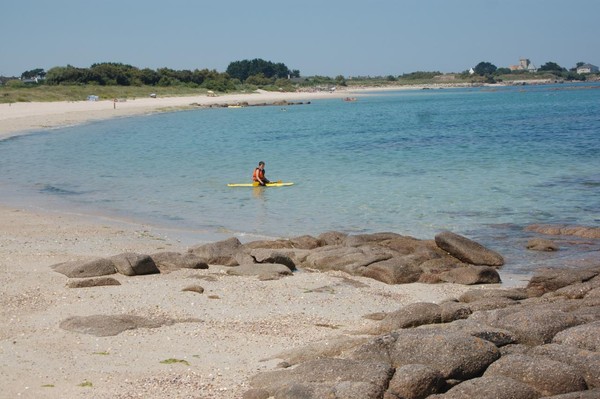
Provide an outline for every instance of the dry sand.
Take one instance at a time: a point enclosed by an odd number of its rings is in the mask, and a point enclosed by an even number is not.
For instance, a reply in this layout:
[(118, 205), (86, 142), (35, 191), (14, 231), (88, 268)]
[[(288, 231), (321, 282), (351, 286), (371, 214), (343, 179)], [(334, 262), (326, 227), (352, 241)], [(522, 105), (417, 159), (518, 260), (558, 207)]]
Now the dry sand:
[[(208, 270), (184, 270), (166, 274), (132, 277), (115, 275), (122, 285), (90, 288), (66, 288), (67, 278), (49, 268), (52, 264), (94, 256), (108, 256), (128, 251), (150, 254), (165, 250), (185, 252), (186, 245), (164, 232), (150, 226), (98, 217), (0, 206), (0, 398), (239, 398), (248, 387), (248, 377), (260, 371), (274, 368), (280, 362), (276, 355), (284, 350), (342, 336), (356, 337), (357, 332), (376, 322), (362, 317), (369, 313), (394, 311), (407, 304), (419, 301), (439, 302), (456, 297), (471, 287), (444, 284), (434, 285), (412, 284), (391, 286), (374, 280), (337, 273), (300, 272), (278, 280), (262, 281), (255, 277), (233, 277), (224, 273), (224, 267), (212, 264)], [(105, 118), (155, 112), (161, 109), (199, 103), (249, 101), (249, 95), (213, 97), (139, 99), (115, 104), (106, 101), (73, 103), (24, 103), (0, 105), (0, 138), (27, 131)], [(59, 327), (60, 322), (71, 316), (123, 315), (197, 320), (150, 329), (129, 330), (115, 336), (103, 337), (66, 331)], [(251, 95), (252, 101), (307, 100), (334, 96), (329, 93), (263, 94)], [(206, 289), (202, 294), (181, 290), (194, 283)], [(167, 364), (161, 362), (168, 359), (187, 361)]]

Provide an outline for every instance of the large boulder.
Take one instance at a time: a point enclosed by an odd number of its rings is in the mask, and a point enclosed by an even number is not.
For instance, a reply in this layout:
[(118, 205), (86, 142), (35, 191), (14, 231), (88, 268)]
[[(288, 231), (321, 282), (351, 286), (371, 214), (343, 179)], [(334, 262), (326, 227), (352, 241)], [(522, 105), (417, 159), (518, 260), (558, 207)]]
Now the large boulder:
[(151, 257), (147, 255), (132, 253), (124, 253), (113, 256), (110, 258), (115, 266), (115, 269), (120, 273), (127, 276), (143, 275), (160, 273), (160, 271)]
[(188, 252), (196, 255), (205, 260), (209, 264), (229, 266), (238, 266), (244, 257), (245, 253), (244, 247), (238, 239), (234, 237), (213, 243), (199, 245), (189, 248)]
[(208, 269), (208, 265), (204, 259), (192, 253), (164, 252), (160, 252), (152, 255), (151, 256), (161, 273), (170, 272), (181, 269)]
[(445, 282), (465, 285), (486, 284), (496, 284), (501, 282), (499, 274), (495, 268), (487, 266), (476, 266), (468, 265), (470, 266), (456, 268), (440, 274), (439, 278)]
[(382, 397), (393, 373), (393, 369), (384, 363), (361, 362), (347, 359), (331, 358), (324, 358), (310, 361), (300, 364), (294, 368), (261, 373), (251, 378), (250, 383), (253, 389), (267, 392), (274, 398), (323, 398), (334, 397), (340, 399), (378, 399)]
[(424, 364), (440, 372), (445, 379), (457, 379), (462, 380), (472, 378), (481, 375), (486, 368), (500, 357), (499, 351), (495, 345), (490, 342), (469, 335), (448, 333), (444, 334), (433, 331), (401, 330), (396, 341), (390, 346), (390, 358), (393, 366), (397, 368), (410, 364)]
[(428, 399), (487, 399), (491, 398), (496, 399), (537, 399), (541, 396), (534, 388), (527, 384), (501, 375), (495, 376), (486, 376), (465, 381), (455, 386), (444, 394), (428, 396)]
[(95, 258), (97, 259), (87, 260), (73, 261), (56, 264), (51, 266), (53, 270), (70, 278), (80, 278), (95, 277), (113, 274), (116, 274), (115, 266), (112, 260), (104, 258)]
[(591, 351), (600, 352), (600, 322), (594, 322), (577, 326), (561, 331), (554, 336), (553, 342)]
[(467, 303), (478, 301), (484, 299), (507, 298), (511, 300), (519, 300), (526, 299), (528, 296), (526, 292), (522, 289), (472, 289), (462, 294), (459, 298), (459, 301)]
[(436, 370), (421, 364), (410, 364), (397, 369), (389, 384), (385, 398), (389, 398), (420, 399), (425, 398), (432, 394), (442, 392), (445, 382), (441, 374)]
[(366, 251), (360, 248), (340, 246), (329, 246), (316, 249), (305, 259), (304, 266), (324, 271), (335, 270), (344, 271), (351, 274), (362, 274), (362, 269), (370, 264), (389, 259), (393, 256), (388, 253)]
[(578, 373), (581, 374), (590, 388), (600, 388), (600, 353), (581, 349), (571, 346), (556, 344), (547, 344), (532, 348), (527, 353), (534, 356), (543, 356), (553, 360), (565, 363), (575, 368)]
[(530, 296), (541, 295), (548, 292), (554, 291), (572, 284), (585, 282), (592, 279), (600, 273), (599, 268), (574, 269), (556, 268), (540, 268), (534, 272), (527, 286), (527, 290)]
[(447, 231), (435, 235), (435, 241), (437, 246), (447, 252), (451, 255), (464, 262), (476, 265), (497, 266), (501, 266), (504, 264), (504, 260), (502, 256), (496, 252), (486, 248), (480, 244), (460, 235)]
[(476, 312), (470, 317), (470, 320), (511, 331), (517, 338), (518, 343), (532, 346), (550, 343), (557, 333), (570, 327), (580, 324), (581, 322), (578, 318), (568, 312), (564, 312), (550, 305), (540, 305), (538, 306), (512, 306), (508, 308)]
[(505, 356), (492, 364), (485, 372), (484, 376), (493, 376), (502, 375), (527, 384), (532, 386), (542, 395), (554, 395), (586, 390), (587, 385), (582, 375), (573, 367), (567, 364), (543, 357), (514, 354)]
[(390, 332), (394, 330), (419, 326), (429, 324), (441, 323), (442, 317), (442, 311), (440, 306), (434, 303), (422, 302), (410, 304), (396, 311), (387, 314), (376, 329), (378, 334)]
[(507, 330), (475, 322), (469, 319), (460, 319), (450, 323), (440, 325), (434, 327), (441, 333), (451, 332), (465, 335), (467, 334), (490, 342), (499, 347), (501, 347), (515, 343), (517, 338), (513, 333)]
[(423, 262), (423, 260), (420, 256), (414, 255), (407, 255), (405, 256), (395, 256), (389, 259), (374, 263), (369, 265), (362, 270), (362, 275), (389, 284), (401, 284), (410, 283), (418, 281), (422, 272), (419, 264)]

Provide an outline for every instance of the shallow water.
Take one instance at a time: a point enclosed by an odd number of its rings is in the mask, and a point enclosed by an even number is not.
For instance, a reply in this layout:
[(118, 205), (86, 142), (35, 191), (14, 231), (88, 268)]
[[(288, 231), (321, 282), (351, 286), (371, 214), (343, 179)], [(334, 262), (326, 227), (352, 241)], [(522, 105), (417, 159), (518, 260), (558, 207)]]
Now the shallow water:
[[(266, 237), (287, 237), (336, 230), (352, 233), (390, 231), (429, 239), (443, 229), (467, 235), (502, 253), (508, 259), (507, 272), (526, 273), (539, 264), (567, 263), (582, 256), (593, 256), (598, 247), (586, 244), (568, 245), (557, 254), (532, 254), (522, 250), (529, 235), (521, 229), (531, 223), (562, 223), (598, 226), (600, 213), (600, 84), (431, 90), (374, 93), (349, 104), (338, 99), (314, 101), (305, 105), (196, 110), (112, 120), (33, 134), (0, 141), (0, 200), (133, 218), (145, 222), (217, 238), (234, 234), (245, 240)], [(265, 160), (268, 179), (293, 181), (295, 186), (279, 188), (228, 188), (226, 182), (247, 182), (259, 160)]]

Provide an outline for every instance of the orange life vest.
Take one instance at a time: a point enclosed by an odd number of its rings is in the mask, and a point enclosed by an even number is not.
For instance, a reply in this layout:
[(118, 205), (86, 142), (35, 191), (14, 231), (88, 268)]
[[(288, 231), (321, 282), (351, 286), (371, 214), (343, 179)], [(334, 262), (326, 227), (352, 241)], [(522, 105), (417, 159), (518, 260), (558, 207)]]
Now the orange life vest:
[(265, 182), (265, 173), (263, 168), (261, 171), (261, 169), (257, 167), (254, 172), (252, 177), (253, 181)]

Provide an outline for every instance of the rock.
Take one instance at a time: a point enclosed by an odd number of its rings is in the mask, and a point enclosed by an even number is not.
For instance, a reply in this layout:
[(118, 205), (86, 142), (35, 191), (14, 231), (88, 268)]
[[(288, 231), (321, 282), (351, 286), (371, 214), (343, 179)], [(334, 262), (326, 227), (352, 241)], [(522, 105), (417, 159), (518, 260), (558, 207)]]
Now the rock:
[(259, 389), (267, 391), (272, 396), (276, 398), (322, 398), (333, 397), (341, 399), (359, 398), (370, 399), (378, 399), (382, 397), (394, 370), (382, 363), (360, 362), (348, 359), (326, 358), (305, 362), (294, 368), (264, 372), (251, 378), (250, 383), (253, 389)]
[(427, 324), (441, 323), (441, 315), (442, 311), (440, 306), (433, 303), (419, 302), (410, 304), (396, 311), (390, 313), (384, 318), (376, 329), (379, 334), (393, 331), (398, 329), (414, 327)]
[(570, 299), (581, 299), (587, 296), (588, 293), (595, 289), (600, 288), (600, 279), (594, 278), (582, 283), (576, 283), (557, 289), (554, 294), (558, 295), (563, 296)]
[(441, 314), (441, 323), (448, 323), (456, 320), (463, 319), (467, 319), (472, 313), (470, 307), (464, 304), (456, 302), (445, 302), (440, 304)]
[(140, 328), (157, 328), (166, 325), (172, 325), (174, 322), (170, 320), (153, 320), (139, 316), (127, 315), (94, 315), (92, 316), (78, 316), (70, 317), (62, 321), (59, 325), (60, 328), (70, 331), (102, 337), (105, 336), (112, 336), (117, 335), (123, 331)]
[(91, 278), (87, 279), (71, 280), (67, 282), (67, 288), (85, 288), (103, 286), (107, 286), (122, 285), (119, 281), (111, 277), (100, 277), (98, 278)]
[(421, 364), (410, 364), (397, 369), (390, 382), (384, 398), (388, 398), (393, 399), (397, 398), (412, 399), (418, 399), (425, 398), (430, 395), (441, 392), (445, 384), (443, 377), (438, 371)]
[(439, 274), (459, 267), (463, 267), (467, 265), (459, 260), (447, 254), (437, 258), (430, 259), (424, 262), (420, 266), (421, 270), (426, 273)]
[(317, 238), (323, 246), (341, 246), (344, 242), (348, 236), (348, 234), (335, 231), (331, 231), (320, 234)]
[(500, 283), (500, 276), (495, 268), (486, 266), (468, 266), (454, 269), (440, 274), (439, 278), (443, 281), (451, 283), (467, 285), (482, 284), (493, 284)]
[(562, 331), (556, 334), (551, 342), (575, 347), (591, 351), (600, 352), (600, 322), (593, 322), (587, 324), (576, 326)]
[(535, 271), (527, 286), (527, 290), (530, 296), (539, 296), (547, 292), (555, 291), (559, 289), (575, 283), (580, 283), (588, 281), (600, 273), (597, 268), (575, 269), (542, 268)]
[(64, 275), (70, 278), (77, 278), (96, 277), (106, 275), (115, 274), (116, 272), (114, 263), (110, 259), (102, 258), (95, 258), (97, 259), (90, 260), (74, 261), (56, 264), (50, 267), (55, 271)]
[(496, 347), (501, 347), (512, 344), (517, 341), (517, 337), (510, 331), (475, 322), (468, 319), (462, 319), (449, 323), (434, 327), (440, 333), (448, 333), (446, 332), (456, 333), (473, 336), (493, 343)]
[(468, 303), (474, 302), (483, 299), (507, 298), (511, 300), (519, 300), (526, 299), (528, 296), (524, 289), (473, 289), (464, 293), (459, 297), (459, 301), (463, 302)]
[(213, 243), (199, 245), (190, 248), (188, 252), (192, 253), (205, 260), (208, 264), (212, 264), (228, 266), (236, 266), (240, 264), (239, 260), (244, 257), (244, 248), (240, 241), (237, 238), (233, 237), (231, 238)]
[(231, 268), (227, 270), (227, 274), (231, 275), (242, 276), (255, 276), (264, 277), (283, 276), (292, 275), (291, 271), (286, 265), (278, 264), (261, 263), (259, 264), (246, 264)]
[(334, 357), (340, 357), (342, 353), (346, 352), (367, 342), (367, 339), (363, 337), (350, 337), (342, 336), (340, 337), (327, 339), (322, 341), (312, 342), (304, 346), (287, 350), (277, 354), (274, 358), (282, 359), (291, 366), (311, 360), (315, 360), (319, 358)]
[(500, 399), (537, 399), (541, 396), (534, 388), (524, 383), (505, 376), (497, 375), (499, 376), (486, 376), (469, 380), (456, 385), (444, 394), (428, 396), (428, 399), (485, 399), (489, 398)]
[(302, 249), (311, 250), (317, 248), (321, 246), (321, 241), (317, 238), (313, 237), (309, 235), (302, 235), (304, 236), (295, 237), (290, 240), (292, 245), (291, 248), (298, 249)]
[(389, 259), (373, 263), (367, 266), (362, 272), (362, 276), (371, 278), (389, 284), (399, 284), (410, 283), (418, 281), (422, 272), (418, 264), (423, 261), (420, 257), (413, 255), (408, 255), (406, 256), (396, 256)]
[(287, 255), (281, 252), (271, 250), (267, 249), (261, 249), (259, 250), (253, 250), (249, 253), (256, 263), (268, 263), (281, 264), (287, 266), (290, 271), (293, 271), (297, 270), (295, 262)]
[(161, 273), (170, 272), (181, 269), (208, 269), (208, 265), (206, 261), (200, 257), (192, 253), (164, 252), (152, 254), (151, 256)]
[(512, 332), (517, 338), (517, 343), (533, 346), (549, 343), (557, 333), (570, 327), (580, 324), (580, 320), (571, 314), (557, 309), (551, 305), (529, 306), (525, 307), (517, 306), (501, 309), (473, 313), (469, 320), (508, 330)]
[(580, 226), (558, 225), (553, 225), (535, 224), (526, 227), (524, 231), (530, 231), (548, 235), (567, 235), (576, 236), (584, 238), (589, 238), (596, 239), (600, 238), (600, 228), (592, 227)]
[(496, 298), (487, 298), (468, 303), (468, 305), (472, 312), (483, 311), (488, 310), (499, 309), (514, 305), (520, 304), (517, 301), (502, 297), (498, 297)]
[(449, 333), (443, 334), (434, 331), (418, 330), (399, 330), (397, 339), (390, 347), (390, 358), (393, 366), (397, 368), (410, 364), (424, 364), (440, 372), (445, 379), (457, 379), (462, 380), (476, 377), (482, 373), (488, 366), (499, 358), (500, 354), (496, 346), (489, 342), (469, 335)]
[(558, 251), (559, 247), (553, 241), (545, 239), (535, 238), (529, 240), (526, 246), (527, 249), (532, 250), (538, 251), (549, 252)]
[(329, 246), (315, 249), (306, 259), (304, 264), (306, 267), (313, 268), (324, 271), (338, 270), (353, 274), (361, 272), (363, 268), (371, 264), (385, 260), (390, 259), (392, 255), (382, 253), (376, 254), (366, 253), (363, 249), (352, 247), (339, 247)]
[(488, 249), (477, 243), (467, 238), (451, 232), (446, 231), (438, 234), (435, 237), (435, 241), (438, 247), (442, 249), (461, 261), (475, 265), (497, 266), (501, 266), (505, 263), (503, 257), (498, 253)]
[(600, 398), (600, 389), (596, 389), (592, 390), (576, 392), (559, 395), (555, 395), (550, 397), (544, 397), (539, 399), (596, 399)]
[(395, 239), (402, 238), (402, 236), (396, 233), (380, 232), (382, 233), (363, 234), (351, 235), (347, 236), (344, 242), (344, 245), (350, 247), (358, 247), (368, 245), (379, 245), (383, 242), (386, 242)]
[(199, 293), (200, 294), (204, 293), (204, 289), (202, 286), (198, 285), (191, 285), (182, 289), (182, 291), (186, 292), (186, 291)]
[(160, 273), (160, 271), (150, 256), (133, 253), (123, 253), (110, 257), (110, 259), (114, 264), (117, 271), (122, 274), (128, 276), (142, 275)]
[(556, 344), (549, 344), (535, 347), (530, 350), (529, 354), (535, 356), (544, 356), (553, 360), (568, 364), (575, 368), (578, 373), (581, 374), (590, 388), (600, 388), (600, 353), (584, 350), (571, 346)]
[(502, 375), (527, 384), (532, 386), (542, 395), (554, 395), (577, 391), (587, 390), (587, 386), (583, 377), (575, 368), (567, 364), (542, 357), (513, 354), (505, 356), (495, 362), (485, 371), (484, 376), (495, 376)]

